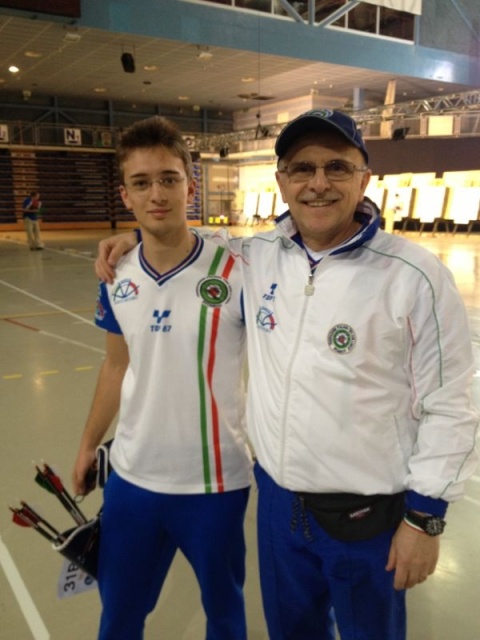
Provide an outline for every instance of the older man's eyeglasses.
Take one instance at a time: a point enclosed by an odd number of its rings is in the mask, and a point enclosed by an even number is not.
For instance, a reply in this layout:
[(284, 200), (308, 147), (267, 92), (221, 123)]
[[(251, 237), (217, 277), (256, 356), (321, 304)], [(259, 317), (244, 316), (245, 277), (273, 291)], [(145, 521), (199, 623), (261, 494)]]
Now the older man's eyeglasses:
[(332, 160), (323, 165), (318, 165), (308, 162), (294, 162), (279, 170), (280, 173), (285, 173), (291, 182), (296, 183), (306, 182), (315, 177), (317, 170), (323, 169), (326, 178), (331, 181), (345, 181), (351, 179), (355, 172), (363, 172), (367, 171), (367, 167), (358, 167), (349, 161), (341, 160)]
[(125, 186), (134, 193), (145, 194), (150, 191), (153, 184), (156, 183), (168, 190), (174, 189), (186, 179), (182, 176), (168, 176), (163, 178), (151, 179), (144, 177), (135, 178), (129, 182), (125, 183)]

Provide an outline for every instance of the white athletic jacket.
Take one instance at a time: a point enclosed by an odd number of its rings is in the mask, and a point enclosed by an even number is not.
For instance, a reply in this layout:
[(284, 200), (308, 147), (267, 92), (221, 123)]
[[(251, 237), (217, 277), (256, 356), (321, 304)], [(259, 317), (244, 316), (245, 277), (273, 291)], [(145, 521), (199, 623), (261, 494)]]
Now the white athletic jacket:
[(474, 446), (478, 415), (470, 401), (473, 360), (470, 335), (465, 309), (450, 272), (433, 254), (402, 237), (380, 231), (377, 209), (365, 201), (356, 213), (364, 226), (354, 238), (322, 259), (313, 271), (289, 213), (280, 216), (275, 231), (229, 241), (234, 254), (243, 255), (245, 312), (247, 326), (250, 379), (247, 400), (247, 427), (259, 463), (278, 484), (291, 490), (315, 492), (350, 492), (362, 494), (390, 494), (406, 489), (410, 507), (434, 513), (443, 510), (437, 506), (463, 497), (464, 483), (477, 466)]

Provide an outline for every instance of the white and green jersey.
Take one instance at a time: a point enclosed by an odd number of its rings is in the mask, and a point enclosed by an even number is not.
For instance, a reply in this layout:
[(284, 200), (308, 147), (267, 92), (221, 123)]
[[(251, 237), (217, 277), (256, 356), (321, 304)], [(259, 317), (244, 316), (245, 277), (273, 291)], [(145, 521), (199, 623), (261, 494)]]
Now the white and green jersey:
[(122, 334), (128, 346), (130, 361), (122, 386), (120, 413), (111, 455), (114, 470), (125, 480), (151, 491), (179, 494), (213, 493), (244, 488), (250, 484), (251, 462), (244, 423), (244, 400), (243, 371), (245, 334), (242, 307), (242, 290), (239, 266), (229, 252), (211, 241), (196, 236), (195, 248), (179, 266), (164, 274), (159, 274), (146, 262), (141, 244), (119, 263), (113, 285), (101, 284), (97, 303), (96, 324), (109, 331)]

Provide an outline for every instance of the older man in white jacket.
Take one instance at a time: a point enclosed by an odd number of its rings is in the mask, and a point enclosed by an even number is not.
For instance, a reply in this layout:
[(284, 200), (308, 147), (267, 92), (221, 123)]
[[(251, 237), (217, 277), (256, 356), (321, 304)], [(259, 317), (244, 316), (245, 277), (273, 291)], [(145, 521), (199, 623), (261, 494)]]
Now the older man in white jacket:
[[(276, 141), (278, 185), (289, 210), (276, 220), (276, 230), (249, 238), (229, 240), (231, 251), (242, 259), (249, 360), (248, 429), (257, 457), (259, 559), (263, 600), (271, 640), (334, 640), (336, 622), (342, 640), (406, 640), (405, 590), (425, 580), (435, 569), (448, 503), (462, 498), (465, 482), (477, 466), (474, 447), (478, 416), (470, 401), (473, 360), (466, 313), (450, 272), (435, 256), (407, 239), (381, 231), (378, 208), (363, 196), (370, 176), (367, 148), (352, 118), (342, 113), (316, 109), (300, 116), (286, 126)], [(104, 243), (96, 272), (110, 278), (106, 256), (114, 242)], [(113, 265), (123, 249), (116, 247), (109, 261)]]

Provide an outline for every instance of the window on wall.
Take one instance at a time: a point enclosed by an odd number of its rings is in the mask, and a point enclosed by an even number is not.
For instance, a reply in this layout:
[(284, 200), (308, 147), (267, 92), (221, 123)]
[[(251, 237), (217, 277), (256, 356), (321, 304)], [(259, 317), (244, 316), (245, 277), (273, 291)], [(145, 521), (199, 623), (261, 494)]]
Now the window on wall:
[(272, 9), (272, 4), (271, 0), (235, 0), (235, 6), (238, 8), (248, 9), (258, 11), (264, 12), (271, 13)]
[[(401, 39), (413, 42), (414, 38), (414, 24), (415, 16), (410, 13), (395, 9), (387, 8), (366, 2), (362, 2), (351, 9), (347, 9), (348, 0), (316, 0), (313, 4), (313, 22), (317, 24), (329, 19), (332, 14), (346, 8), (346, 12), (331, 23), (332, 26), (370, 34)], [(279, 0), (200, 0), (206, 3), (233, 7), (238, 9), (268, 13), (273, 15), (293, 18), (298, 15), (306, 22), (310, 21), (310, 0), (287, 0), (295, 13), (290, 13)]]
[(379, 7), (379, 31), (380, 35), (398, 38), (414, 42), (414, 16), (408, 13), (401, 11)]
[[(320, 22), (324, 20), (328, 19), (333, 12), (338, 10), (345, 6), (345, 0), (317, 0), (315, 3), (315, 22)], [(331, 24), (338, 26), (345, 27), (345, 21), (344, 16)], [(306, 3), (308, 7), (308, 3)]]
[[(366, 3), (361, 3), (347, 12), (331, 24), (334, 26), (376, 35), (414, 41), (414, 15), (407, 12)], [(316, 2), (315, 19), (317, 23), (327, 19), (335, 11), (346, 5), (346, 0), (321, 0)]]
[(378, 7), (370, 4), (360, 4), (345, 15), (344, 26), (349, 29), (374, 34), (378, 32), (377, 13)]

